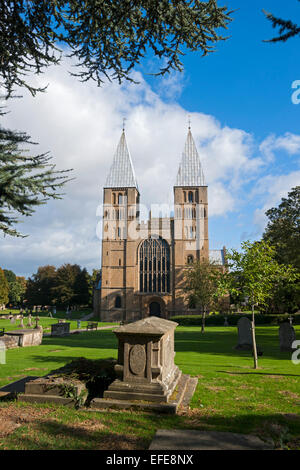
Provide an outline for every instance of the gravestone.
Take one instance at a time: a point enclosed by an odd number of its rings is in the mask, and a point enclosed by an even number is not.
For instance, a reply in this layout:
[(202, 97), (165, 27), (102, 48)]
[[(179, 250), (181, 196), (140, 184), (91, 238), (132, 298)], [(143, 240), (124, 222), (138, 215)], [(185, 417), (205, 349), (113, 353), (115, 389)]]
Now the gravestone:
[(122, 326), (114, 331), (118, 339), (118, 362), (115, 367), (115, 371), (118, 377), (108, 388), (104, 393), (104, 398), (112, 398), (120, 400), (143, 400), (151, 402), (162, 402), (167, 403), (177, 384), (181, 376), (181, 372), (174, 362), (175, 351), (174, 350), (174, 331), (177, 325), (175, 322), (156, 317), (149, 317), (142, 320)]
[(59, 323), (51, 325), (51, 336), (65, 336), (70, 334), (70, 323), (62, 322)]
[(21, 332), (20, 330), (10, 331), (6, 333), (6, 336), (13, 337), (15, 338), (17, 343), (16, 346), (23, 347), (40, 345), (42, 342), (43, 335), (43, 331), (42, 330), (38, 328), (39, 329), (23, 329)]
[(24, 319), (23, 315), (21, 315), (20, 320), (20, 328), (24, 328), (23, 317)]
[(227, 327), (229, 326), (228, 319), (229, 318), (225, 317), (224, 322), (224, 326)]
[(294, 327), (289, 323), (284, 323), (280, 325), (279, 332), (280, 350), (283, 351), (293, 351), (292, 345), (293, 341), (295, 341), (296, 338), (295, 331)]
[(32, 327), (32, 317), (30, 313), (28, 316), (27, 327)]
[(251, 322), (248, 318), (244, 317), (243, 317), (238, 320), (237, 324), (238, 330), (238, 345), (234, 348), (237, 349), (248, 350), (252, 350), (253, 348), (252, 331), (252, 326)]

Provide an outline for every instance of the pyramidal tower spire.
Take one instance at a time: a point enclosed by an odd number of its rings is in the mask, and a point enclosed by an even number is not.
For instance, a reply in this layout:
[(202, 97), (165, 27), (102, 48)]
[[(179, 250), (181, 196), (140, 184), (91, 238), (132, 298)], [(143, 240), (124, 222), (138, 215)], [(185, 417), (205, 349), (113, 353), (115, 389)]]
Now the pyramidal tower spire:
[(206, 186), (204, 175), (198, 152), (192, 135), (189, 121), (188, 133), (183, 153), (182, 158), (178, 171), (175, 186), (189, 186), (191, 187)]
[(121, 137), (118, 144), (117, 149), (114, 155), (113, 162), (106, 180), (105, 187), (108, 188), (120, 188), (133, 187), (138, 189), (138, 187), (135, 174), (131, 157), (128, 148), (126, 140), (124, 126), (123, 122), (123, 128), (122, 132)]

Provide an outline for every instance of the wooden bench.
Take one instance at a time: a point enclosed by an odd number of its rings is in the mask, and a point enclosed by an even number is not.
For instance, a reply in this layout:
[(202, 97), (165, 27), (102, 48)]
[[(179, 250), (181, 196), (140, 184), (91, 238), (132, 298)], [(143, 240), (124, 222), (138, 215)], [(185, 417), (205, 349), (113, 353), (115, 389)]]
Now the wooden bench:
[(97, 331), (98, 323), (96, 322), (89, 322), (87, 325), (87, 330), (91, 330), (96, 329)]

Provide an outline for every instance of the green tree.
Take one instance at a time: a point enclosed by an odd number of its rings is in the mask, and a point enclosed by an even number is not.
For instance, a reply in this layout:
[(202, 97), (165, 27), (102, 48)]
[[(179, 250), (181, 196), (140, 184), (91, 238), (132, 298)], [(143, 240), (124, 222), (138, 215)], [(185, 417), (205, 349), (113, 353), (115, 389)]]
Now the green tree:
[(92, 274), (93, 275), (89, 276), (89, 302), (92, 306), (93, 300), (94, 290), (97, 284), (101, 278), (101, 270), (97, 269), (93, 269)]
[(39, 74), (49, 65), (59, 63), (63, 52), (76, 59), (78, 71), (72, 74), (78, 76), (83, 82), (93, 78), (100, 86), (104, 78), (117, 79), (120, 83), (124, 80), (132, 80), (130, 73), (141, 61), (149, 50), (163, 64), (157, 73), (163, 74), (173, 69), (182, 70), (181, 56), (187, 51), (201, 51), (205, 55), (213, 51), (215, 43), (225, 39), (220, 33), (220, 29), (226, 29), (231, 20), (230, 13), (226, 7), (219, 7), (216, 0), (201, 1), (171, 0), (116, 0), (112, 1), (92, 0), (1, 0), (0, 5), (0, 50), (3, 51), (0, 62), (0, 72), (1, 82), (10, 96), (15, 86), (25, 87), (33, 94), (42, 90), (33, 87), (26, 80), (26, 75), (31, 72)]
[(263, 235), (263, 239), (275, 247), (275, 257), (280, 264), (291, 264), (300, 271), (300, 186), (296, 186), (289, 192), (287, 198), (282, 198), (281, 202), (278, 207), (272, 208), (267, 211), (266, 214), (269, 220), (268, 224)]
[(228, 265), (230, 269), (230, 273), (227, 277), (227, 284), (228, 290), (232, 293), (242, 293), (248, 299), (252, 309), (252, 330), (254, 367), (256, 370), (258, 366), (255, 330), (255, 320), (254, 309), (256, 305), (265, 305), (272, 294), (275, 284), (282, 281), (289, 282), (295, 281), (298, 277), (297, 272), (293, 267), (285, 265), (280, 265), (275, 258), (275, 250), (267, 241), (252, 242), (247, 241), (242, 243), (240, 253), (236, 250), (228, 250), (227, 255)]
[(300, 36), (300, 25), (297, 24), (290, 20), (286, 20), (276, 16), (269, 12), (263, 10), (266, 17), (271, 23), (273, 28), (277, 28), (279, 35), (271, 39), (264, 42), (284, 42), (293, 37)]
[(205, 330), (205, 320), (208, 310), (212, 307), (219, 297), (225, 293), (221, 288), (221, 284), (222, 272), (219, 266), (206, 260), (201, 261), (197, 261), (192, 264), (187, 265), (184, 275), (184, 280), (185, 284), (184, 291), (187, 295), (190, 303), (200, 308), (202, 315), (202, 326), (201, 330), (203, 334)]
[(20, 221), (16, 215), (27, 216), (31, 216), (38, 205), (45, 204), (48, 199), (61, 199), (62, 194), (58, 192), (68, 180), (66, 173), (70, 170), (55, 171), (55, 165), (51, 163), (51, 157), (47, 154), (43, 154), (35, 156), (27, 156), (22, 148), (23, 144), (31, 144), (29, 135), (20, 132), (16, 133), (0, 127), (0, 231), (11, 236), (22, 236), (13, 226)]
[(0, 305), (5, 304), (7, 304), (9, 299), (8, 295), (9, 293), (9, 286), (3, 270), (0, 267)]
[(57, 269), (54, 286), (51, 290), (56, 304), (66, 306), (85, 304), (89, 304), (89, 281), (88, 274), (85, 268), (81, 269), (79, 265), (64, 264), (64, 265)]
[(38, 268), (37, 273), (33, 274), (33, 276), (27, 280), (26, 299), (29, 305), (52, 305), (55, 303), (54, 296), (52, 290), (55, 285), (56, 279), (56, 268), (51, 265), (47, 265)]
[(15, 282), (16, 282), (17, 277), (15, 273), (11, 270), (5, 269), (4, 270), (3, 269), (5, 276), (8, 283)]
[(76, 294), (74, 297), (73, 303), (76, 305), (90, 305), (92, 301), (92, 298), (90, 294), (90, 279), (91, 277), (87, 271), (85, 267), (79, 271), (74, 285), (74, 289)]
[(11, 303), (15, 305), (23, 302), (24, 296), (26, 289), (26, 281), (24, 277), (20, 277), (16, 276), (14, 272), (10, 270), (4, 269), (4, 273), (7, 281), (8, 283), (9, 291), (8, 296), (9, 294), (9, 303)]

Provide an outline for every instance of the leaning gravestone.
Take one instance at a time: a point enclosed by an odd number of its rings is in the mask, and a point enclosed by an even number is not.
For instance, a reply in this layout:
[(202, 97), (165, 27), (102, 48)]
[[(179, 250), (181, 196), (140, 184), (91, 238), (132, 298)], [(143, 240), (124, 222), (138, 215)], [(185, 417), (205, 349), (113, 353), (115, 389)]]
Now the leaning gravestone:
[(293, 341), (295, 341), (296, 338), (295, 331), (294, 327), (289, 323), (282, 323), (279, 329), (280, 351), (293, 351), (292, 345)]
[(248, 350), (252, 350), (253, 346), (252, 333), (252, 326), (251, 322), (248, 318), (244, 317), (240, 318), (242, 319), (239, 319), (237, 324), (238, 330), (238, 345), (234, 348), (237, 349)]

